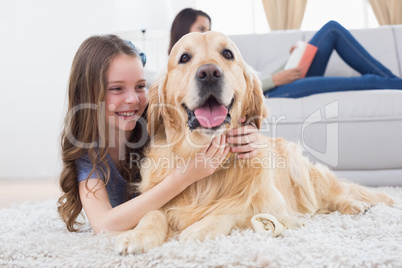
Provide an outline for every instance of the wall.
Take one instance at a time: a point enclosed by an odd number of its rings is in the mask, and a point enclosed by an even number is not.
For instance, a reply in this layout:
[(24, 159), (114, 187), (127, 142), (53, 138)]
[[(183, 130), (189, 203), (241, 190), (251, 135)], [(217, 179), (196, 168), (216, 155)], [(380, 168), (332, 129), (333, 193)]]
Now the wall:
[(90, 35), (110, 32), (111, 23), (108, 14), (112, 7), (113, 2), (105, 0), (64, 0), (60, 1), (42, 0), (16, 0), (12, 1), (0, 1), (0, 31), (1, 35), (0, 48), (0, 87), (2, 95), (0, 99), (0, 179), (7, 178), (53, 178), (60, 173), (59, 138), (64, 114), (66, 89), (69, 71), (73, 57), (80, 43)]

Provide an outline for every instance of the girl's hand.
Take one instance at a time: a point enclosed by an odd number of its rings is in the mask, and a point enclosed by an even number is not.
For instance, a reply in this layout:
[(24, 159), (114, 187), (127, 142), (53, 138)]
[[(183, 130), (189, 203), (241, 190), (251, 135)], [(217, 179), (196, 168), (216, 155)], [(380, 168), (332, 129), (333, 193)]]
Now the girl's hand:
[[(240, 159), (250, 158), (255, 157), (261, 147), (262, 139), (262, 135), (256, 127), (252, 125), (245, 125), (247, 126), (240, 127), (232, 130), (226, 134), (227, 138), (226, 140), (229, 145), (230, 143), (231, 150), (233, 153), (237, 153), (237, 157)], [(243, 117), (238, 121), (242, 124), (245, 120), (245, 117)]]
[(211, 143), (208, 147), (203, 149), (196, 154), (194, 158), (187, 160), (183, 160), (187, 163), (178, 163), (178, 166), (176, 168), (176, 176), (182, 177), (189, 185), (194, 182), (202, 179), (213, 174), (220, 165), (221, 165), (230, 149), (230, 147), (226, 147), (226, 135), (219, 135), (214, 138)]
[(279, 86), (291, 83), (298, 79), (302, 78), (302, 68), (300, 67), (296, 67), (291, 69), (285, 70), (283, 70), (273, 75), (272, 78), (273, 82), (275, 86)]

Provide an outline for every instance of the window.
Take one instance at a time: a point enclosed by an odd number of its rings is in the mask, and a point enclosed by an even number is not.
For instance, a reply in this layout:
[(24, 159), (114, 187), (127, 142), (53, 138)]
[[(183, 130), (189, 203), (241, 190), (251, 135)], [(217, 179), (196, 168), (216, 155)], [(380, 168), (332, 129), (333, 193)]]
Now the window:
[(371, 6), (368, 2), (368, 0), (308, 0), (301, 29), (304, 30), (317, 30), (329, 20), (336, 20), (346, 28), (348, 29), (352, 29), (377, 27), (379, 25), (372, 10)]
[[(261, 0), (196, 0), (196, 4), (195, 8), (200, 9), (208, 13), (212, 19), (212, 29), (218, 31), (224, 32), (229, 35), (236, 34), (259, 33), (265, 33), (270, 31)], [(339, 22), (347, 29), (373, 27), (377, 27), (378, 24), (368, 0), (308, 0), (303, 21), (301, 28), (303, 30), (317, 30), (329, 20), (335, 20)]]

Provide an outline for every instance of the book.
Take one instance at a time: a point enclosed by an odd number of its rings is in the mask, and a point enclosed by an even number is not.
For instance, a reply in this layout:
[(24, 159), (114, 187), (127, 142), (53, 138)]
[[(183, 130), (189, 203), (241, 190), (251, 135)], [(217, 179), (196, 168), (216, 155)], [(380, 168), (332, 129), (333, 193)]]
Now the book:
[(298, 66), (302, 68), (302, 77), (303, 79), (306, 75), (308, 70), (314, 58), (318, 48), (315, 46), (303, 41), (299, 41), (296, 43), (296, 47), (292, 52), (284, 68), (285, 70), (294, 68)]

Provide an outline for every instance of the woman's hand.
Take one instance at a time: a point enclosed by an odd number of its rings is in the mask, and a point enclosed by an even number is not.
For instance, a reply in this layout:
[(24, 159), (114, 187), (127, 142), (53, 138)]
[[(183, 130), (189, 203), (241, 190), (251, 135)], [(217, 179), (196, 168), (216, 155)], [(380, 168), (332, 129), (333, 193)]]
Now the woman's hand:
[[(240, 159), (251, 158), (255, 156), (258, 152), (261, 147), (262, 141), (262, 135), (257, 128), (253, 125), (245, 125), (247, 126), (240, 127), (232, 130), (226, 134), (227, 136), (226, 140), (229, 145), (230, 143), (231, 150), (233, 153), (237, 153), (237, 157)], [(245, 120), (245, 117), (243, 117), (238, 121), (242, 124)]]
[(215, 137), (207, 148), (202, 149), (191, 159), (182, 159), (183, 161), (178, 163), (175, 176), (179, 176), (183, 179), (190, 184), (194, 182), (202, 179), (213, 174), (220, 165), (221, 165), (230, 149), (230, 147), (226, 147), (226, 135), (220, 135)]
[(294, 50), (295, 49), (297, 48), (297, 43), (296, 43), (292, 45), (289, 51), (289, 54), (291, 54)]
[(302, 78), (302, 68), (300, 67), (296, 67), (291, 69), (285, 70), (283, 70), (273, 75), (272, 74), (272, 79), (275, 86), (279, 86), (291, 83), (298, 79)]

